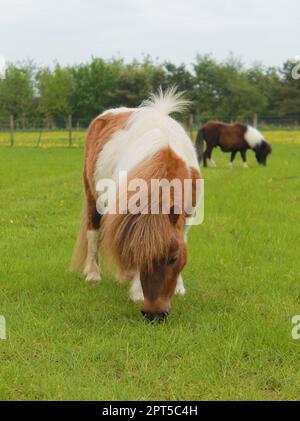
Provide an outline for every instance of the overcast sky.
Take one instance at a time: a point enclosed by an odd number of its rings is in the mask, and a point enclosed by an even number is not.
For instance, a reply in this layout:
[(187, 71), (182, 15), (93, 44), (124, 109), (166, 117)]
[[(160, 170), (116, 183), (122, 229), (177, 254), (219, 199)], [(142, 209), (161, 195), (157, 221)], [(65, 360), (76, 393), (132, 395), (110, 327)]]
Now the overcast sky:
[(149, 54), (154, 58), (188, 64), (192, 62), (196, 54), (210, 53), (219, 60), (226, 58), (231, 51), (246, 63), (261, 62), (267, 65), (280, 65), (284, 60), (300, 55), (300, 0), (295, 0), (0, 0), (0, 55), (11, 61), (33, 58), (38, 64), (51, 64), (56, 60), (63, 64), (69, 64), (87, 61), (92, 56), (100, 56), (106, 58), (119, 55), (128, 61), (134, 58), (141, 58), (142, 54)]

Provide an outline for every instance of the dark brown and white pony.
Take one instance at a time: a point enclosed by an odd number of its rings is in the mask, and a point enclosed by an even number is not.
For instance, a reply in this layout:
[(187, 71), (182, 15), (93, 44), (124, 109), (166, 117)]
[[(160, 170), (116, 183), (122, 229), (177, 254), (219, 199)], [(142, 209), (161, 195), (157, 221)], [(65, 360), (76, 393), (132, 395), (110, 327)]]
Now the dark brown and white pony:
[[(99, 193), (96, 185), (104, 179), (114, 180), (120, 190), (120, 174), (126, 172), (129, 180), (143, 179), (148, 185), (153, 180), (190, 180), (194, 190), (194, 182), (200, 178), (200, 174), (196, 151), (191, 141), (179, 123), (170, 117), (169, 113), (181, 111), (187, 103), (172, 89), (163, 94), (160, 90), (159, 95), (154, 95), (137, 109), (120, 108), (108, 110), (93, 120), (89, 127), (86, 143), (84, 174), (85, 202), (83, 215), (70, 269), (75, 270), (83, 266), (87, 282), (96, 283), (101, 280), (99, 260), (99, 247), (102, 243), (101, 250), (116, 263), (119, 280), (131, 280), (130, 298), (134, 301), (144, 301), (142, 313), (149, 319), (166, 316), (170, 310), (170, 298), (175, 293), (184, 294), (185, 290), (182, 278), (180, 274), (187, 261), (187, 249), (185, 239), (187, 228), (186, 221), (193, 216), (183, 211), (183, 207), (180, 212), (174, 210), (174, 194), (171, 198), (168, 212), (163, 212), (160, 206), (158, 213), (142, 212), (133, 213), (129, 211), (112, 213), (99, 213)], [(132, 198), (133, 192), (127, 191), (127, 199)]]
[[(232, 167), (232, 164), (237, 152), (240, 152), (243, 162), (244, 167), (247, 168), (248, 166), (246, 158), (246, 153), (248, 149), (252, 149), (255, 153), (257, 161), (260, 165), (266, 165), (267, 156), (271, 153), (271, 146), (266, 141), (263, 135), (256, 129), (250, 126), (237, 123), (232, 124), (228, 124), (215, 120), (217, 121), (210, 121), (203, 126), (198, 132), (196, 143), (196, 147), (199, 159), (200, 161), (203, 157), (203, 163), (206, 168), (207, 164), (207, 159), (209, 159), (212, 167), (217, 165), (212, 159), (212, 152), (214, 148), (219, 146), (223, 152), (231, 152), (231, 156), (229, 166)], [(207, 146), (203, 154), (203, 147), (204, 139)]]

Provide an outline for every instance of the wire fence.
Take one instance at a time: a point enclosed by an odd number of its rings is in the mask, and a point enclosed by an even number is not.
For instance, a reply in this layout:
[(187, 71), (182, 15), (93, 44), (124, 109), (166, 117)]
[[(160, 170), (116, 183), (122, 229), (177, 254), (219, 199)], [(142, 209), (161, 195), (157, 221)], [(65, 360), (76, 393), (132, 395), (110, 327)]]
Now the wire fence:
[[(86, 135), (86, 131), (90, 121), (86, 119), (75, 119), (71, 115), (55, 118), (50, 121), (44, 118), (28, 120), (16, 119), (12, 116), (4, 117), (0, 117), (0, 145), (42, 147), (83, 147)], [(287, 118), (278, 117), (260, 116), (255, 115), (250, 119), (245, 119), (239, 122), (250, 124), (263, 130), (300, 130), (300, 119), (294, 116)], [(203, 118), (196, 118), (190, 114), (182, 123), (192, 139), (195, 139), (198, 129), (209, 120), (217, 119), (226, 122), (233, 122), (237, 120), (229, 115), (218, 115), (220, 116), (207, 115)]]

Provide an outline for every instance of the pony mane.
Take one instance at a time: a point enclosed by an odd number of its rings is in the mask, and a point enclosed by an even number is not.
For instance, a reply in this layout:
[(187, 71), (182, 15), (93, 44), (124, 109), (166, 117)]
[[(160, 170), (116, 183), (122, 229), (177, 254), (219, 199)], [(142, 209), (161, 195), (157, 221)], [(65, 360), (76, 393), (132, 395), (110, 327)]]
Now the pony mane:
[[(166, 148), (139, 165), (129, 174), (128, 181), (131, 179), (141, 179), (145, 180), (148, 186), (147, 195), (148, 202), (146, 213), (143, 210), (139, 213), (134, 214), (129, 212), (126, 213), (106, 214), (103, 219), (101, 228), (103, 251), (114, 260), (122, 271), (140, 270), (143, 265), (151, 272), (153, 262), (159, 261), (168, 255), (171, 243), (174, 236), (174, 223), (170, 220), (170, 215), (163, 212), (162, 207), (162, 197), (160, 193), (158, 200), (159, 213), (151, 213), (151, 205), (157, 203), (149, 196), (151, 180), (156, 179), (160, 180), (164, 179), (171, 180), (177, 178), (181, 180), (188, 178), (190, 173), (185, 164), (170, 148)], [(179, 228), (183, 228), (185, 216), (182, 209), (175, 224)], [(175, 195), (170, 195), (170, 214), (175, 204)], [(128, 201), (135, 192), (127, 192)]]
[(121, 271), (128, 272), (134, 270), (139, 271), (143, 265), (151, 272), (154, 261), (159, 261), (163, 256), (167, 256), (169, 250), (172, 227), (168, 214), (136, 214), (128, 213), (123, 215), (119, 214), (113, 215), (110, 214), (105, 216), (101, 229), (102, 237), (101, 241), (104, 251), (117, 265)]
[(178, 92), (176, 86), (172, 86), (165, 91), (164, 92), (160, 86), (157, 93), (152, 93), (148, 99), (142, 102), (140, 108), (148, 108), (153, 109), (164, 115), (168, 115), (174, 112), (182, 112), (186, 110), (190, 105), (191, 101), (185, 98), (184, 97), (184, 92)]

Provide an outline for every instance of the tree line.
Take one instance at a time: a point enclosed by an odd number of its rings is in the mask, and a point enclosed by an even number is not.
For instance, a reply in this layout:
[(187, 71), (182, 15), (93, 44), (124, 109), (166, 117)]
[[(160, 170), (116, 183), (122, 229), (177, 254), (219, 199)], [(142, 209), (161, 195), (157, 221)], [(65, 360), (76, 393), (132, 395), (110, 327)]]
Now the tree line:
[(232, 56), (221, 63), (209, 55), (198, 55), (190, 67), (183, 64), (177, 65), (171, 62), (156, 62), (149, 57), (127, 63), (122, 59), (105, 60), (101, 58), (92, 58), (89, 62), (70, 66), (62, 66), (58, 63), (51, 67), (41, 67), (32, 62), (8, 64), (0, 81), (0, 121), (6, 121), (12, 114), (20, 127), (39, 126), (42, 120), (48, 127), (66, 124), (70, 115), (84, 127), (90, 120), (107, 108), (122, 106), (135, 107), (152, 92), (157, 90), (160, 86), (164, 89), (173, 84), (186, 92), (186, 96), (194, 102), (190, 110), (196, 122), (218, 117), (227, 120), (250, 120), (255, 113), (268, 120), (285, 119), (298, 123), (300, 119), (300, 80), (293, 79), (292, 72), (295, 63), (289, 60), (279, 67), (267, 67), (257, 64), (246, 68), (239, 60)]

